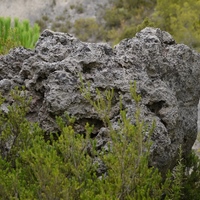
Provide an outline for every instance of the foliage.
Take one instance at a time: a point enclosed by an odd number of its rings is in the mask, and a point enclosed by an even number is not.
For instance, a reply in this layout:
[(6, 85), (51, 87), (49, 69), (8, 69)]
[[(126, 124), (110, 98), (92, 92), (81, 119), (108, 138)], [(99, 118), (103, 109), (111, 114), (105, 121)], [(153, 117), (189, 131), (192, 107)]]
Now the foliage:
[[(89, 181), (86, 185), (86, 180), (90, 180), (90, 174), (95, 166), (92, 163), (92, 159), (85, 153), (86, 145), (88, 144), (88, 140), (83, 138), (83, 136), (75, 134), (71, 126), (64, 126), (61, 118), (57, 118), (58, 124), (62, 133), (57, 140), (52, 139), (51, 141), (45, 141), (44, 137), (44, 133), (37, 124), (28, 122), (25, 117), (29, 100), (27, 99), (25, 91), (22, 93), (18, 91), (10, 93), (11, 94), (15, 103), (8, 107), (8, 112), (6, 113), (1, 112), (0, 124), (1, 129), (0, 142), (1, 140), (0, 175), (1, 180), (0, 187), (0, 199), (77, 199), (77, 198), (83, 190), (91, 186)], [(88, 125), (86, 133), (91, 130)], [(3, 97), (0, 104), (4, 103)], [(5, 146), (8, 148), (6, 152)], [(26, 96), (23, 98), (22, 94)]]
[(118, 43), (125, 38), (130, 38), (134, 37), (136, 33), (140, 31), (144, 28), (148, 26), (154, 26), (153, 22), (149, 21), (148, 17), (147, 19), (146, 17), (143, 22), (141, 24), (137, 25), (130, 25), (128, 26), (124, 25), (119, 29), (117, 29), (117, 30), (113, 28), (114, 29), (109, 30), (107, 36), (107, 40), (112, 41), (113, 44), (117, 44)]
[[(12, 106), (8, 106), (8, 108), (9, 112), (5, 113), (1, 110), (0, 113), (1, 117), (0, 124), (0, 129), (1, 133), (0, 138), (0, 148), (2, 152), (2, 157), (7, 159), (11, 162), (14, 162), (18, 155), (19, 151), (25, 149), (28, 144), (28, 142), (30, 142), (27, 138), (29, 133), (23, 131), (25, 125), (27, 129), (29, 125), (29, 124), (27, 120), (25, 118), (25, 114), (27, 113), (28, 109), (28, 105), (30, 101), (31, 100), (24, 96), (24, 91), (19, 91), (17, 88), (16, 90), (11, 92), (10, 95), (14, 102)], [(1, 102), (3, 103), (2, 99)]]
[(15, 32), (16, 31), (10, 28), (11, 24), (11, 19), (9, 18), (2, 18), (1, 16), (0, 21), (0, 54), (5, 54), (12, 48), (20, 45), (20, 42), (18, 41), (18, 37)]
[(200, 50), (200, 24), (199, 17), (200, 1), (194, 0), (184, 0), (180, 1), (168, 0), (157, 0), (156, 10), (153, 16), (153, 20), (154, 20), (156, 26), (168, 32), (173, 35), (177, 42), (182, 43), (183, 43), (197, 49), (198, 50)]
[(190, 155), (188, 155), (184, 161), (185, 171), (184, 169), (185, 173), (183, 179), (183, 183), (184, 187), (182, 189), (182, 193), (184, 194), (181, 199), (184, 200), (192, 199), (193, 200), (199, 200), (200, 180), (200, 160), (198, 156), (196, 155), (194, 151), (192, 151)]
[(0, 17), (0, 54), (6, 54), (12, 48), (19, 46), (23, 46), (26, 48), (33, 48), (35, 44), (39, 37), (39, 27), (36, 23), (32, 28), (30, 25), (28, 20), (25, 20), (21, 22), (16, 18), (15, 17), (14, 22), (11, 22), (11, 18), (6, 18)]
[(109, 10), (108, 8), (105, 12), (104, 18), (106, 22), (106, 28), (108, 32), (108, 36), (107, 40), (112, 42), (114, 44), (118, 43), (121, 40), (125, 38), (130, 38), (134, 37), (136, 32), (147, 26), (153, 26), (153, 24), (148, 18), (151, 14), (156, 3), (155, 0), (151, 1), (127, 0), (115, 0), (113, 1), (113, 5)]
[(54, 31), (68, 32), (70, 29), (72, 25), (70, 22), (71, 21), (65, 21), (65, 24), (61, 23), (63, 22), (57, 21), (55, 22), (53, 22), (51, 26), (51, 29)]
[(77, 12), (78, 13), (80, 14), (84, 12), (84, 9), (82, 4), (79, 4), (75, 7)]
[(102, 26), (100, 26), (94, 18), (85, 18), (81, 19), (77, 19), (74, 24), (74, 32), (76, 36), (80, 39), (84, 41), (96, 41), (103, 40), (104, 34), (105, 34)]
[(106, 10), (105, 16), (104, 17), (106, 21), (107, 25), (107, 26), (112, 27), (120, 27), (123, 21), (129, 24), (134, 23), (135, 25), (140, 24), (147, 15), (152, 12), (152, 8), (154, 7), (156, 2), (155, 0), (151, 1), (135, 0), (115, 0), (113, 1), (113, 5), (110, 9)]
[(200, 2), (199, 0), (181, 0), (183, 1), (167, 0), (148, 1), (144, 0), (113, 0), (113, 6), (105, 12), (104, 18), (106, 22), (106, 27), (108, 32), (108, 36), (107, 40), (113, 42), (114, 44), (125, 38), (133, 37), (137, 31), (142, 30), (136, 27), (139, 25), (141, 28), (146, 27), (142, 25), (157, 27), (170, 33), (178, 43), (183, 43), (199, 51), (200, 51), (200, 20), (199, 16)]
[[(99, 199), (148, 199), (160, 199), (163, 194), (165, 194), (165, 199), (177, 199), (181, 194), (182, 185), (181, 184), (182, 176), (178, 176), (183, 173), (182, 163), (180, 162), (177, 166), (176, 172), (174, 172), (174, 179), (172, 179), (170, 171), (167, 179), (163, 180), (157, 168), (153, 167), (149, 168), (148, 164), (151, 145), (150, 137), (154, 129), (154, 124), (150, 129), (145, 124), (140, 117), (139, 105), (141, 97), (136, 92), (136, 82), (130, 88), (130, 93), (135, 103), (136, 103), (137, 111), (133, 117), (135, 118), (135, 124), (134, 126), (126, 116), (126, 110), (120, 109), (120, 119), (118, 123), (119, 128), (117, 130), (113, 128), (109, 118), (111, 109), (111, 104), (114, 93), (113, 90), (107, 91), (102, 94), (97, 88), (96, 93), (96, 100), (92, 100), (92, 95), (90, 92), (90, 85), (85, 86), (81, 77), (81, 89), (82, 93), (95, 109), (104, 123), (109, 129), (110, 138), (110, 142), (108, 146), (108, 150), (102, 152), (99, 156), (107, 168), (108, 176), (102, 177), (105, 183), (101, 186), (102, 188), (103, 194), (101, 194)], [(121, 103), (121, 108), (123, 107)]]
[[(148, 163), (149, 151), (151, 144), (150, 139), (143, 140), (144, 134), (148, 132), (150, 135), (154, 128), (149, 129), (140, 118), (140, 114), (139, 109), (135, 115), (136, 125), (131, 124), (130, 120), (126, 116), (126, 111), (121, 108), (120, 115), (119, 126), (118, 130), (114, 130), (105, 114), (109, 112), (111, 103), (113, 95), (113, 91), (107, 91), (103, 94), (97, 90), (98, 96), (97, 100), (92, 101), (90, 92), (87, 92), (86, 87), (81, 87), (83, 94), (95, 108), (99, 113), (107, 128), (109, 128), (110, 142), (108, 142), (108, 149), (96, 150), (96, 140), (89, 138), (94, 127), (86, 124), (85, 128), (85, 133), (81, 135), (76, 133), (73, 128), (75, 118), (69, 117), (66, 113), (65, 117), (57, 117), (57, 122), (59, 129), (59, 133), (52, 134), (49, 140), (45, 140), (43, 131), (39, 128), (38, 124), (29, 122), (25, 118), (30, 100), (27, 96), (26, 91), (15, 90), (10, 94), (14, 101), (12, 105), (8, 107), (8, 111), (5, 114), (1, 109), (0, 118), (1, 141), (0, 148), (0, 199), (4, 200), (9, 199), (71, 199), (105, 200), (116, 199), (122, 200), (129, 199), (149, 199), (160, 199), (164, 193), (166, 199), (176, 199), (179, 194), (180, 182), (181, 178), (177, 175), (182, 173), (180, 167), (175, 173), (175, 179), (172, 179), (170, 172), (168, 177), (164, 182), (158, 170), (153, 167), (149, 168)], [(97, 157), (101, 160), (107, 169), (105, 174), (98, 175), (99, 163)], [(132, 85), (131, 90), (132, 96), (135, 100), (138, 105), (141, 97), (136, 94), (136, 85)], [(0, 104), (4, 104), (5, 100), (1, 97)]]
[(51, 23), (51, 19), (46, 15), (42, 15), (41, 18), (36, 20), (35, 23), (39, 25), (38, 26), (40, 27), (40, 32), (44, 31), (48, 26), (48, 23)]
[[(20, 43), (16, 37), (15, 31), (14, 30), (10, 30), (9, 33), (9, 38), (8, 36), (6, 40), (2, 38), (0, 38), (0, 55), (5, 54), (6, 54), (10, 51), (9, 50), (15, 47), (20, 46)], [(15, 38), (17, 39), (14, 39)]]

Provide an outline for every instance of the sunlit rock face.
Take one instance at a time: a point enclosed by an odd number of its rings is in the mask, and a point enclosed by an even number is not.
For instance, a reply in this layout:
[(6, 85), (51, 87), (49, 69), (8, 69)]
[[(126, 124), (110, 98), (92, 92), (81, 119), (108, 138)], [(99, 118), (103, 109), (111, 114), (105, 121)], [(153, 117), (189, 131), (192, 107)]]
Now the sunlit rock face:
[(106, 43), (86, 43), (82, 42), (70, 34), (59, 33), (46, 30), (42, 33), (38, 41), (34, 50), (19, 48), (10, 51), (8, 55), (0, 56), (0, 91), (8, 101), (2, 106), (5, 110), (9, 102), (8, 92), (16, 86), (24, 86), (29, 95), (32, 96), (31, 109), (27, 117), (32, 121), (38, 121), (41, 126), (47, 133), (57, 131), (57, 127), (55, 121), (55, 116), (62, 116), (66, 111), (70, 116), (75, 116), (77, 120), (74, 126), (75, 130), (79, 133), (83, 133), (86, 122), (93, 123), (95, 127), (91, 137), (99, 139), (99, 148), (109, 140), (105, 134), (108, 130), (101, 118), (95, 110), (83, 96), (80, 91), (80, 73), (84, 82), (90, 82), (90, 92), (95, 100), (95, 89), (102, 91), (109, 89), (114, 89), (114, 94), (110, 116), (111, 123), (115, 126), (120, 117), (119, 99), (122, 95), (122, 100), (123, 108), (127, 110), (127, 115), (133, 124), (135, 122), (134, 115), (136, 108), (135, 104), (130, 95), (130, 83), (136, 81), (137, 85), (137, 92), (142, 98), (140, 104), (141, 120), (151, 125), (155, 120), (156, 126), (152, 136), (153, 144), (151, 150), (151, 156), (150, 165), (156, 166), (163, 172), (174, 166), (179, 148), (182, 147), (184, 153), (188, 154), (196, 138), (197, 130), (197, 111), (200, 92), (199, 82), (200, 74), (200, 55), (185, 45), (176, 43), (169, 33), (159, 30), (161, 29), (147, 27), (137, 34), (134, 38), (122, 40), (119, 44), (112, 48)]

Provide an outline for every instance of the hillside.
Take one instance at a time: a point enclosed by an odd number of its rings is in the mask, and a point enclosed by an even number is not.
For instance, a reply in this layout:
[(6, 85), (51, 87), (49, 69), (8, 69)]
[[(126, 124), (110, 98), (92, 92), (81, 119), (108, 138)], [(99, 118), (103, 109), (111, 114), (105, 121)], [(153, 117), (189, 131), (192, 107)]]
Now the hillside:
[[(105, 9), (105, 7), (109, 5), (109, 0), (103, 0), (99, 1), (93, 0), (42, 0), (44, 1), (36, 0), (29, 1), (25, 0), (14, 0), (16, 1), (8, 0), (1, 0), (0, 12), (2, 16), (6, 17), (7, 16), (20, 18), (21, 20), (25, 19), (29, 19), (32, 24), (36, 21), (41, 19), (45, 17), (49, 19), (49, 21), (57, 19), (63, 17), (61, 18), (69, 20), (72, 22), (76, 20), (76, 19), (88, 17), (93, 17), (95, 18), (101, 15), (101, 11)], [(50, 26), (51, 22), (47, 25)]]
[(18, 17), (21, 20), (27, 19), (30, 20), (31, 24), (37, 23), (40, 26), (41, 32), (46, 29), (52, 30), (56, 32), (62, 32), (69, 33), (74, 35), (83, 41), (94, 42), (99, 42), (104, 41), (107, 34), (104, 28), (105, 22), (103, 18), (106, 8), (108, 8), (111, 0), (104, 0), (100, 1), (92, 0), (47, 0), (43, 1), (35, 0), (31, 1), (21, 0), (14, 1), (2, 0), (1, 4), (0, 9), (1, 16), (6, 17), (8, 16), (12, 18)]

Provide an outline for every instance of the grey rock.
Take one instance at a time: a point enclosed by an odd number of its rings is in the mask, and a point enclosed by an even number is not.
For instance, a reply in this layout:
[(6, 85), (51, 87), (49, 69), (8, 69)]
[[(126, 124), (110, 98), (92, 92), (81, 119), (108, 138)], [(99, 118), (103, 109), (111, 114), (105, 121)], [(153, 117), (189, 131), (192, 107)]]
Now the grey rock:
[(101, 119), (86, 99), (84, 99), (79, 89), (80, 83), (80, 72), (84, 81), (90, 81), (91, 85), (90, 91), (95, 99), (94, 91), (97, 88), (102, 91), (113, 88), (114, 94), (110, 116), (113, 127), (117, 129), (117, 121), (119, 117), (119, 96), (123, 95), (122, 104), (127, 110), (127, 115), (134, 124), (134, 115), (136, 108), (129, 91), (130, 87), (130, 82), (137, 81), (137, 92), (143, 97), (140, 103), (141, 115), (141, 119), (150, 124), (156, 121), (156, 127), (152, 136), (153, 143), (150, 164), (156, 166), (163, 172), (175, 165), (180, 145), (185, 155), (189, 153), (195, 141), (197, 134), (197, 110), (200, 92), (199, 82), (200, 80), (200, 55), (185, 45), (181, 44), (176, 44), (170, 34), (160, 30), (161, 29), (147, 27), (140, 32), (133, 39), (125, 39), (113, 48), (104, 43), (85, 43), (80, 41), (72, 35), (45, 30), (41, 35), (34, 50), (30, 50), (19, 48), (10, 51), (8, 55), (0, 56), (0, 90), (4, 92), (5, 98), (8, 93), (8, 90), (16, 86), (20, 86), (25, 85), (26, 89), (33, 98), (29, 115), (29, 120), (38, 121), (45, 132), (57, 131), (57, 127), (55, 121), (55, 116), (62, 115), (66, 112), (77, 119), (75, 126), (76, 131), (80, 133), (84, 133), (84, 127), (87, 121), (95, 126), (92, 136), (98, 138), (97, 148), (102, 148), (109, 141), (107, 137), (107, 129)]

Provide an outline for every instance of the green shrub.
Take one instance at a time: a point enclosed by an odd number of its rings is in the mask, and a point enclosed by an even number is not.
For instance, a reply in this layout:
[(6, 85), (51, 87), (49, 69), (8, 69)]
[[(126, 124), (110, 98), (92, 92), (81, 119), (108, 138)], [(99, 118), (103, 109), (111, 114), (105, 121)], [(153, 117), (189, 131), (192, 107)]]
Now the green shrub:
[(11, 18), (7, 17), (9, 18), (0, 17), (0, 54), (7, 54), (10, 49), (18, 46), (22, 46), (26, 48), (34, 48), (34, 46), (39, 37), (40, 32), (39, 31), (39, 27), (36, 23), (32, 28), (30, 25), (28, 20), (25, 20), (21, 22), (16, 18), (15, 17), (14, 22), (11, 22)]
[(51, 19), (48, 19), (44, 16), (46, 15), (42, 16), (42, 18), (36, 20), (35, 23), (38, 24), (39, 28), (40, 26), (40, 30), (41, 32), (45, 30), (46, 28), (47, 30), (48, 24), (49, 23), (51, 23)]
[(96, 41), (103, 40), (105, 32), (104, 31), (103, 27), (99, 24), (98, 23), (94, 18), (85, 18), (81, 19), (77, 19), (74, 24), (74, 32), (77, 38), (78, 37), (80, 40), (85, 41)]
[[(113, 129), (109, 119), (113, 95), (114, 95), (113, 90), (104, 92), (103, 95), (97, 88), (95, 96), (97, 100), (93, 101), (90, 91), (90, 86), (86, 87), (81, 78), (82, 85), (81, 90), (85, 97), (95, 109), (104, 123), (104, 125), (108, 127), (111, 141), (110, 140), (109, 150), (98, 155), (106, 166), (108, 175), (102, 178), (104, 184), (100, 184), (101, 191), (99, 199), (134, 199), (138, 200), (153, 199), (160, 199), (163, 194), (165, 195), (165, 199), (178, 199), (181, 195), (183, 167), (181, 162), (178, 163), (176, 170), (172, 173), (169, 172), (167, 177), (164, 181), (161, 175), (157, 169), (153, 167), (149, 168), (149, 163), (150, 149), (152, 143), (150, 139), (152, 133), (154, 129), (154, 123), (151, 127), (143, 122), (143, 121), (140, 117), (140, 112), (139, 105), (141, 98), (136, 92), (136, 82), (130, 88), (130, 93), (136, 105), (137, 109), (136, 113), (131, 117), (135, 118), (135, 125), (133, 125), (127, 117), (126, 110), (120, 109), (120, 119), (118, 123), (119, 129)], [(148, 133), (148, 136), (144, 135)], [(121, 108), (123, 107), (121, 103)]]
[(200, 160), (198, 156), (196, 155), (194, 151), (192, 151), (190, 155), (186, 157), (185, 161), (184, 159), (185, 173), (183, 179), (183, 184), (182, 193), (184, 194), (181, 199), (182, 200), (186, 200), (190, 199), (195, 200), (199, 200), (200, 198), (199, 192), (200, 190)]
[(84, 9), (82, 4), (78, 4), (75, 8), (76, 8), (77, 13), (80, 14), (84, 12)]
[(121, 23), (122, 18), (123, 20), (123, 15), (122, 11), (120, 12), (121, 11), (114, 8), (110, 8), (112, 9), (106, 10), (104, 17), (104, 18), (106, 22), (106, 26), (109, 27), (120, 27)]
[(73, 4), (71, 4), (70, 7), (70, 9), (74, 9), (76, 6)]
[(168, 0), (157, 0), (157, 3), (155, 11), (153, 15), (153, 19), (155, 23), (156, 27), (158, 27), (170, 33), (178, 43), (183, 43), (199, 51), (200, 51), (200, 29), (199, 16), (200, 2), (195, 0), (184, 0), (180, 1)]
[[(44, 133), (36, 123), (31, 123), (26, 120), (25, 116), (28, 109), (27, 105), (28, 105), (30, 101), (27, 97), (25, 91), (16, 90), (11, 93), (14, 103), (8, 107), (8, 113), (1, 111), (0, 116), (0, 177), (1, 181), (0, 186), (0, 199), (80, 199), (81, 194), (82, 196), (85, 190), (89, 190), (93, 183), (93, 179), (96, 180), (96, 176), (92, 173), (95, 168), (92, 158), (86, 154), (87, 147), (90, 140), (90, 137), (83, 138), (83, 136), (76, 134), (71, 126), (65, 126), (64, 123), (60, 117), (57, 118), (57, 122), (61, 132), (61, 134), (57, 136), (58, 140), (51, 137), (51, 140), (47, 141), (44, 138)], [(88, 124), (86, 127), (86, 135), (90, 134), (91, 129)], [(1, 96), (0, 101), (0, 105), (4, 104), (4, 100)], [(72, 117), (69, 122), (73, 122)]]
[[(152, 13), (153, 13), (156, 2), (155, 0), (150, 1), (136, 0), (115, 0), (113, 1), (113, 5), (112, 7), (105, 10), (104, 18), (105, 22), (105, 28), (107, 32), (105, 36), (106, 41), (111, 41), (113, 45), (119, 42), (123, 39), (128, 37), (129, 38), (134, 36), (137, 31), (141, 30), (142, 29), (137, 27), (139, 26), (143, 28), (144, 28), (144, 24), (146, 24), (146, 26), (151, 26), (153, 25), (148, 18), (150, 18)], [(146, 23), (147, 21), (150, 23)]]
[[(107, 144), (107, 149), (96, 150), (97, 140), (90, 137), (94, 127), (86, 122), (84, 134), (78, 134), (72, 129), (76, 118), (70, 117), (66, 114), (62, 117), (56, 117), (59, 133), (50, 134), (50, 139), (44, 137), (45, 133), (40, 128), (37, 123), (28, 122), (25, 116), (28, 111), (28, 106), (31, 100), (27, 95), (25, 90), (16, 90), (11, 92), (13, 103), (5, 114), (1, 109), (0, 112), (0, 199), (4, 200), (11, 199), (44, 199), (94, 200), (117, 200), (140, 200), (180, 199), (182, 184), (183, 165), (180, 161), (173, 173), (169, 173), (164, 181), (159, 172), (156, 168), (148, 166), (149, 152), (151, 145), (150, 137), (155, 125), (151, 126), (145, 124), (140, 117), (139, 105), (141, 97), (136, 92), (136, 85), (131, 86), (130, 94), (137, 107), (137, 112), (133, 115), (136, 124), (132, 124), (126, 115), (126, 110), (120, 109), (120, 118), (118, 124), (119, 129), (113, 129), (109, 117), (109, 113), (111, 109), (113, 94), (113, 90), (102, 93), (96, 89), (96, 100), (92, 100), (90, 89), (86, 87), (82, 80), (81, 88), (82, 94), (93, 106), (108, 129), (109, 142)], [(105, 165), (106, 173), (98, 174), (99, 164), (98, 158)], [(1, 96), (0, 101), (0, 105), (6, 102)], [(144, 136), (146, 136), (146, 140), (144, 142)], [(146, 132), (149, 136), (144, 135)]]
[(67, 33), (70, 29), (72, 26), (71, 22), (68, 20), (62, 22), (60, 21), (54, 21), (51, 26), (51, 29), (56, 32), (57, 31), (63, 32)]
[(20, 45), (20, 43), (17, 36), (16, 31), (10, 28), (11, 26), (11, 19), (9, 18), (0, 18), (0, 54), (5, 54), (12, 48)]
[(126, 25), (123, 26), (119, 29), (114, 29), (114, 28), (109, 31), (108, 30), (107, 39), (112, 41), (113, 45), (117, 44), (122, 40), (125, 38), (133, 38), (137, 32), (141, 31), (144, 28), (148, 26), (154, 26), (153, 22), (149, 21), (148, 17), (147, 19), (146, 17), (142, 23), (138, 25), (134, 25), (134, 24), (128, 26)]

